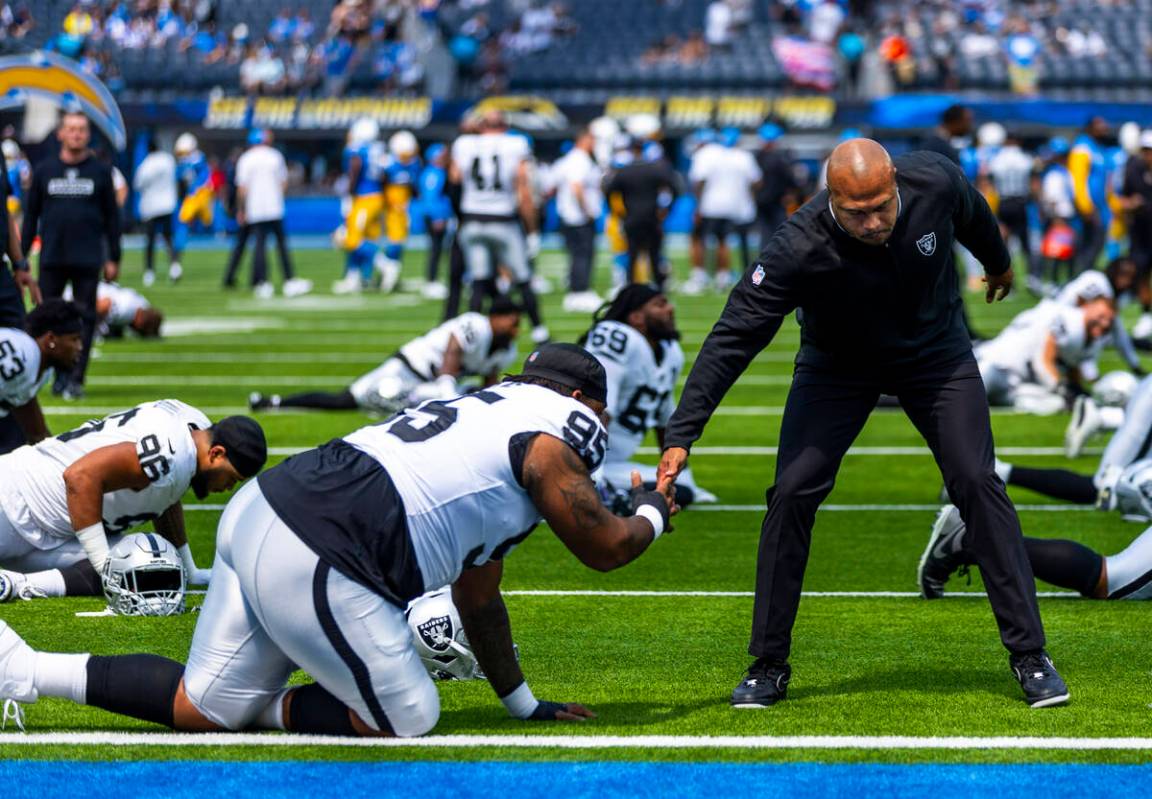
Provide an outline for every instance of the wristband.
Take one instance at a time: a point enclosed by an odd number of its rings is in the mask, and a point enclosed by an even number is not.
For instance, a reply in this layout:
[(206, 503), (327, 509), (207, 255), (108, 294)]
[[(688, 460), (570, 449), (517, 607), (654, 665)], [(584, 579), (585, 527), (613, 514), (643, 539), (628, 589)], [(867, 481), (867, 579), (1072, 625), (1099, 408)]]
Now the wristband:
[(663, 515), (658, 508), (648, 504), (644, 504), (635, 509), (635, 515), (644, 518), (650, 522), (653, 528), (654, 534), (653, 540), (658, 539), (664, 531), (664, 522)]
[(105, 565), (109, 555), (109, 550), (107, 538), (102, 522), (97, 522), (75, 532), (76, 536), (80, 543), (90, 562), (98, 574), (103, 575)]
[(14, 271), (29, 271), (30, 266), (26, 258), (21, 258), (17, 260), (12, 262), (12, 267)]
[(501, 701), (512, 716), (521, 719), (528, 719), (532, 715), (539, 703), (525, 681), (520, 684), (513, 692), (501, 698)]

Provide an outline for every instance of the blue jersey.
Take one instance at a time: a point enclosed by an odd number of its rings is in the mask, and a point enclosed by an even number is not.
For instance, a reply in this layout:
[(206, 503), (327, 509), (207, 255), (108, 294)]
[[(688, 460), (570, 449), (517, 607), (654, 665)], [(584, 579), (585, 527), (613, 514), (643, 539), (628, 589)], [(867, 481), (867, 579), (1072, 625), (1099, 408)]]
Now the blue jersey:
[(406, 161), (402, 162), (392, 157), (388, 157), (384, 169), (385, 183), (389, 185), (407, 185), (415, 188), (419, 180), (422, 164), (419, 158), (414, 157)]
[(445, 192), (447, 180), (447, 171), (439, 167), (430, 165), (423, 169), (420, 175), (418, 189), (420, 202), (427, 217), (436, 220), (443, 220), (452, 217), (452, 207)]
[(197, 150), (182, 157), (178, 160), (177, 172), (179, 181), (186, 187), (188, 192), (191, 193), (203, 188), (210, 186), (211, 172), (207, 159), (202, 152)]
[(1082, 133), (1076, 140), (1073, 146), (1073, 151), (1082, 151), (1088, 154), (1091, 166), (1088, 176), (1087, 186), (1088, 192), (1097, 209), (1103, 210), (1106, 208), (1109, 167), (1108, 160), (1104, 149), (1092, 137)]
[(382, 163), (382, 144), (376, 140), (363, 144), (346, 147), (344, 151), (344, 169), (346, 174), (350, 171), (352, 158), (357, 157), (360, 161), (360, 170), (358, 179), (355, 186), (350, 186), (350, 193), (354, 196), (381, 193)]
[(24, 200), (24, 178), (29, 173), (30, 169), (28, 162), (25, 159), (21, 158), (7, 164), (7, 178), (10, 189), (10, 195), (21, 202)]

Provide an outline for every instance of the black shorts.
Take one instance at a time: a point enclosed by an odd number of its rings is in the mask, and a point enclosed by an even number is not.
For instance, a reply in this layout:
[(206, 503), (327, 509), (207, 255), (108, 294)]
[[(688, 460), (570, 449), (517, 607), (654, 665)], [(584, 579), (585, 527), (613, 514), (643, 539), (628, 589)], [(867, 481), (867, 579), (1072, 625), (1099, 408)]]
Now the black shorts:
[(733, 233), (742, 231), (744, 226), (730, 219), (710, 217), (705, 217), (701, 219), (701, 236), (706, 239), (713, 238), (721, 242)]

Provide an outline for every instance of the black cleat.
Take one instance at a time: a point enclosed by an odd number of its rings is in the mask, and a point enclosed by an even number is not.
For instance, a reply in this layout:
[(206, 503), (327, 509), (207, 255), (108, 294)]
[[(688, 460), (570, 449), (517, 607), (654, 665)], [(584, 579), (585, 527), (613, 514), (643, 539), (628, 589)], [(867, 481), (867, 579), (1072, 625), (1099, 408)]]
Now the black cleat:
[(271, 398), (266, 396), (259, 392), (252, 392), (249, 396), (249, 406), (252, 411), (264, 410), (272, 407), (272, 403)]
[(937, 599), (943, 596), (945, 585), (952, 574), (959, 569), (965, 572), (970, 561), (969, 556), (964, 552), (963, 543), (966, 527), (960, 516), (958, 509), (953, 505), (946, 505), (940, 510), (934, 523), (929, 541), (919, 563), (917, 578), (922, 596), (927, 599)]
[(1034, 709), (1064, 704), (1069, 700), (1070, 694), (1064, 681), (1055, 669), (1051, 659), (1044, 649), (1028, 653), (1010, 655), (1010, 666), (1024, 693), (1027, 704)]
[(731, 704), (733, 708), (752, 709), (769, 707), (786, 698), (787, 688), (791, 674), (790, 665), (786, 662), (759, 657), (748, 669), (745, 677), (732, 693)]

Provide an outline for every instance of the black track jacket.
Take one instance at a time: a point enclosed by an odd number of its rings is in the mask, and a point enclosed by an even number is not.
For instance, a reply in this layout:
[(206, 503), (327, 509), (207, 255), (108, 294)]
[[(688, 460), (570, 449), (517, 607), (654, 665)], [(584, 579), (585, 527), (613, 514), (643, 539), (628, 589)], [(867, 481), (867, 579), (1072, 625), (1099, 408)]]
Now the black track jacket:
[(819, 193), (784, 223), (734, 288), (724, 310), (698, 354), (676, 410), (666, 428), (664, 447), (689, 447), (697, 440), (718, 403), (756, 355), (772, 341), (785, 316), (800, 308), (801, 344), (796, 366), (849, 375), (904, 375), (960, 358), (972, 350), (962, 319), (962, 298), (958, 295), (953, 252), (955, 240), (967, 247), (984, 266), (987, 274), (1000, 275), (1010, 267), (1010, 257), (990, 208), (956, 165), (937, 153), (913, 152), (894, 159), (901, 209), (889, 241), (879, 246), (863, 244), (844, 233), (831, 214), (827, 190)]

